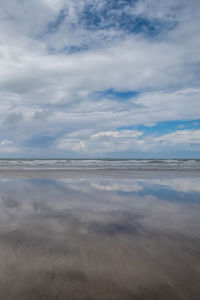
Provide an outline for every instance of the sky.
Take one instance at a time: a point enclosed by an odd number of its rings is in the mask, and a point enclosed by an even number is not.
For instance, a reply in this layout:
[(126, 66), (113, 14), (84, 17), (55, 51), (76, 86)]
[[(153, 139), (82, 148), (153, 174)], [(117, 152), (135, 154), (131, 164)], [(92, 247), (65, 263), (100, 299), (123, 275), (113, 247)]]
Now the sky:
[(0, 19), (0, 158), (16, 158), (20, 157), (31, 158), (174, 158), (200, 158), (200, 11), (200, 0), (194, 0), (67, 0), (1, 0)]

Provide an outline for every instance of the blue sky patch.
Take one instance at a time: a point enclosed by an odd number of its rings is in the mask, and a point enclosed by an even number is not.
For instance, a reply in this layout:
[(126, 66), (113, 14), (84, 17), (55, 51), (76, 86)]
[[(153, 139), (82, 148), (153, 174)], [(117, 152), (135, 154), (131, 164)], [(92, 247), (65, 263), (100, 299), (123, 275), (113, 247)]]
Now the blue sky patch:
[(64, 21), (66, 17), (66, 13), (65, 10), (61, 10), (55, 20), (54, 20), (50, 22), (49, 23), (47, 26), (47, 33), (55, 33), (59, 28)]
[(184, 120), (170, 121), (164, 122), (160, 122), (153, 126), (147, 126), (143, 125), (135, 126), (136, 125), (131, 126), (119, 127), (118, 130), (138, 130), (143, 132), (144, 133), (142, 137), (143, 137), (146, 135), (162, 135), (169, 134), (175, 131), (182, 130), (195, 130), (200, 129), (200, 119), (196, 119), (198, 120), (189, 120), (191, 121)]
[(100, 9), (93, 4), (85, 5), (84, 9), (80, 17), (80, 24), (82, 24), (89, 30), (110, 29), (110, 28), (124, 31), (128, 33), (141, 33), (148, 37), (153, 37), (159, 34), (163, 29), (168, 30), (173, 28), (178, 24), (174, 20), (170, 20), (154, 19), (148, 19), (142, 16), (136, 16), (130, 13), (134, 8), (135, 3), (139, 1), (107, 1), (105, 5)]
[(139, 91), (118, 91), (113, 89), (109, 89), (109, 90), (102, 91), (98, 91), (94, 93), (100, 98), (104, 97), (106, 98), (122, 100), (128, 100), (134, 98), (135, 98), (140, 95)]

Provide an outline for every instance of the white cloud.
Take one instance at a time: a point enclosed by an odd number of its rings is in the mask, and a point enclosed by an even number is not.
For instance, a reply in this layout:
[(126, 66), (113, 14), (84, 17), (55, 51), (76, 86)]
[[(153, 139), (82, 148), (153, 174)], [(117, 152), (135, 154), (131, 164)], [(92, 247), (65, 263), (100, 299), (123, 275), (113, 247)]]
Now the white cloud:
[(199, 193), (200, 191), (200, 185), (199, 178), (177, 178), (169, 179), (165, 178), (164, 180), (162, 179), (153, 179), (151, 182), (154, 184), (169, 188), (170, 189), (180, 192), (185, 192), (190, 193), (195, 192)]
[(120, 152), (127, 151), (133, 151), (142, 152), (153, 151), (154, 153), (158, 153), (164, 151), (165, 153), (175, 148), (179, 151), (183, 150), (186, 151), (191, 150), (192, 146), (196, 150), (200, 150), (200, 130), (179, 130), (168, 134), (157, 137), (150, 135), (146, 136), (142, 136), (142, 132), (133, 131), (133, 134), (131, 131), (107, 132), (102, 132), (90, 135), (88, 131), (88, 135), (81, 136), (81, 130), (74, 138), (70, 135), (65, 137), (58, 140), (57, 145), (57, 149), (67, 149), (72, 150), (79, 153), (83, 152), (96, 154), (100, 152), (103, 153), (110, 153), (116, 151)]
[(77, 139), (63, 138), (59, 140), (57, 144), (57, 149), (62, 150), (69, 150), (77, 152), (82, 152), (86, 151), (86, 146), (84, 141)]
[(142, 186), (136, 183), (124, 182), (117, 183), (111, 182), (106, 183), (108, 184), (102, 183), (92, 183), (91, 186), (95, 189), (102, 190), (110, 192), (114, 191), (127, 192), (133, 192), (140, 191), (144, 188)]
[(133, 130), (123, 130), (119, 131), (110, 131), (100, 132), (92, 135), (91, 138), (93, 139), (106, 138), (104, 139), (111, 138), (136, 138), (142, 135), (142, 132), (137, 131)]
[(9, 140), (5, 139), (1, 141), (0, 142), (0, 154), (5, 154), (3, 153), (7, 154), (12, 153), (17, 153), (18, 151), (17, 147), (13, 146), (12, 147), (13, 142)]
[(185, 145), (183, 144), (188, 144), (189, 147), (192, 144), (196, 144), (200, 146), (200, 130), (178, 130), (180, 131), (176, 131), (170, 134), (165, 135), (158, 138), (154, 138), (153, 141), (156, 142), (160, 142), (169, 143), (175, 145), (180, 144)]
[(10, 141), (6, 139), (4, 141), (3, 139), (0, 143), (0, 146), (6, 146), (12, 144), (12, 141)]
[[(3, 131), (3, 135), (14, 142), (22, 151), (42, 151), (34, 149), (34, 145), (29, 146), (31, 138), (42, 136), (50, 136), (56, 139), (49, 151), (70, 151), (90, 153), (98, 153), (121, 151), (145, 151), (161, 144), (172, 145), (199, 144), (186, 137), (188, 133), (170, 135), (159, 138), (153, 136), (148, 138), (142, 137), (142, 132), (136, 131), (116, 131), (119, 127), (143, 124), (150, 125), (163, 121), (182, 120), (194, 120), (199, 118), (200, 105), (199, 98), (200, 92), (199, 85), (200, 39), (197, 38), (200, 24), (198, 10), (199, 2), (195, 0), (188, 5), (188, 1), (139, 1), (131, 8), (127, 5), (117, 14), (128, 12), (134, 17), (138, 16), (146, 19), (151, 22), (155, 20), (164, 24), (165, 29), (155, 38), (147, 37), (142, 32), (138, 34), (128, 32), (116, 26), (109, 28), (105, 27), (93, 30), (84, 25), (82, 18), (86, 5), (92, 4), (96, 12), (101, 12), (107, 1), (81, 0), (77, 2), (66, 0), (21, 1), (17, 0), (6, 1), (2, 0), (0, 15), (0, 89), (1, 107), (0, 114), (1, 118), (0, 125)], [(128, 100), (111, 99), (105, 95), (98, 99), (94, 96), (96, 91), (104, 91), (109, 89), (124, 91), (132, 90), (141, 92), (137, 97)], [(85, 50), (71, 54), (64, 50), (72, 47), (81, 47), (85, 45)], [(62, 13), (67, 16), (61, 23)], [(183, 141), (183, 134), (188, 141)], [(172, 22), (176, 22), (174, 26), (170, 27)], [(84, 134), (79, 131), (84, 128)]]

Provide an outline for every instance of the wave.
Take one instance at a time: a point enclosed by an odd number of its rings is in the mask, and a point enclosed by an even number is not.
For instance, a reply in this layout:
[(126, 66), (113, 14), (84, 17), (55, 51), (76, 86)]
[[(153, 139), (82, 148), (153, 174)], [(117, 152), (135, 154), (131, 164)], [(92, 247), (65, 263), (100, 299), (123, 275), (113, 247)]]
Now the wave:
[(116, 159), (79, 159), (8, 159), (0, 159), (0, 169), (26, 169), (30, 170), (33, 169), (37, 169), (76, 170), (88, 170), (95, 169), (93, 170), (104, 169), (109, 169), (142, 170), (151, 170), (155, 169), (162, 170), (167, 169), (171, 170), (186, 169), (193, 169), (200, 170), (200, 159), (122, 159), (124, 160)]

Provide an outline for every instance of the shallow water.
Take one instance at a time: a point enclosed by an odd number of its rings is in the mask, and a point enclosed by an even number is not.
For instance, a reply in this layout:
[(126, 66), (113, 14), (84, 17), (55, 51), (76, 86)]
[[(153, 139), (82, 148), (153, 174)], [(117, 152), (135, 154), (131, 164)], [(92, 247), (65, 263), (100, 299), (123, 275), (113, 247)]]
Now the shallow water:
[(103, 173), (97, 177), (93, 176), (55, 179), (0, 179), (0, 299), (9, 300), (38, 299), (117, 299), (200, 299), (200, 176), (196, 174), (192, 177), (164, 177), (160, 178), (152, 176), (142, 179), (114, 176), (105, 177)]

